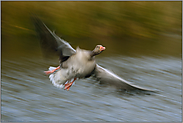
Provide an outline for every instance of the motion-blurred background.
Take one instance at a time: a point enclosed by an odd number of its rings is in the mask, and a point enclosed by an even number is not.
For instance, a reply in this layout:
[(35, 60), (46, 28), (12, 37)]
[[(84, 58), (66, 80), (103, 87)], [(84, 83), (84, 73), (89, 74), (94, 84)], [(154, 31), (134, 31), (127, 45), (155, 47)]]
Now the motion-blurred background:
[[(118, 2), (58, 2), (13, 2), (3, 1), (1, 4), (1, 34), (2, 38), (1, 43), (1, 101), (2, 105), (1, 112), (1, 117), (2, 121), (132, 121), (181, 121), (181, 78), (182, 34), (182, 2), (126, 2), (122, 1)], [(136, 95), (134, 96), (120, 95), (110, 88), (101, 88), (96, 81), (91, 79), (83, 80), (78, 80), (74, 86), (68, 91), (61, 90), (53, 86), (49, 81), (48, 77), (44, 75), (43, 71), (47, 69), (50, 65), (58, 66), (58, 58), (52, 59), (43, 59), (38, 37), (36, 34), (35, 29), (30, 17), (32, 15), (38, 15), (46, 25), (58, 35), (68, 42), (75, 48), (78, 46), (85, 49), (92, 50), (97, 44), (101, 44), (107, 48), (103, 53), (96, 57), (99, 64), (114, 72), (125, 79), (132, 82), (137, 85), (161, 91), (161, 93), (154, 95), (142, 96)]]

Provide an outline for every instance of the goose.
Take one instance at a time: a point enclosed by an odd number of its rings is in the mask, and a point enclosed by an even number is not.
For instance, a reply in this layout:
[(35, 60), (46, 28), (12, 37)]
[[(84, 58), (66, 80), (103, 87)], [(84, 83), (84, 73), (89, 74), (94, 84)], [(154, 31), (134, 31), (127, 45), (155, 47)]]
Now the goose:
[[(81, 49), (78, 46), (74, 54), (70, 56), (67, 60), (63, 61), (64, 60), (60, 60), (60, 65), (56, 68), (51, 67), (49, 70), (44, 72), (48, 75), (51, 74), (50, 76), (49, 77), (52, 82), (56, 87), (63, 88), (64, 84), (65, 86), (64, 90), (65, 89), (69, 90), (69, 89), (74, 82), (77, 78), (86, 78), (91, 75), (91, 74), (94, 69), (96, 64), (95, 60), (95, 56), (99, 54), (106, 49), (101, 45), (97, 45), (93, 51), (92, 51)], [(74, 80), (71, 82), (72, 78)], [(56, 72), (53, 75), (52, 73)], [(54, 71), (58, 70), (57, 72)]]
[(37, 17), (33, 17), (33, 21), (36, 31), (38, 34), (40, 38), (41, 46), (46, 46), (50, 51), (56, 52), (59, 56), (59, 62), (61, 64), (57, 67), (49, 67), (48, 71), (45, 71), (45, 74), (49, 75), (49, 78), (53, 85), (59, 88), (64, 88), (65, 90), (69, 90), (70, 88), (76, 80), (77, 79), (87, 78), (91, 76), (102, 84), (106, 84), (114, 86), (121, 90), (130, 91), (136, 90), (145, 91), (149, 91), (151, 90), (132, 84), (133, 83), (127, 81), (110, 71), (96, 63), (95, 58), (95, 56), (100, 54), (101, 53), (106, 49), (105, 47), (101, 45), (97, 45), (92, 51), (83, 49), (78, 48), (77, 46), (76, 51), (69, 43), (58, 36), (53, 32)]

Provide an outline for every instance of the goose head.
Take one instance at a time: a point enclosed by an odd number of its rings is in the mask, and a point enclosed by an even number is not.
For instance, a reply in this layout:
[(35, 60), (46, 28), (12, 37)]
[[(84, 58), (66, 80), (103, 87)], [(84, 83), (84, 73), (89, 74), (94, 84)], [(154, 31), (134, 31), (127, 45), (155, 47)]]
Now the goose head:
[(97, 45), (93, 51), (92, 52), (92, 56), (98, 55), (99, 54), (106, 49), (106, 48), (101, 45)]

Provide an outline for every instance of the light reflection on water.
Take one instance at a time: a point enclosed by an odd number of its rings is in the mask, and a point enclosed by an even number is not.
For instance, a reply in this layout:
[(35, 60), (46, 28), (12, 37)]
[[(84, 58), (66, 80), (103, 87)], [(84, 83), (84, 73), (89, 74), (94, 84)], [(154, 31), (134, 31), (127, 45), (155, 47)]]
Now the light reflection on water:
[(151, 89), (155, 89), (159, 91), (159, 93), (152, 95), (124, 95), (117, 92), (112, 88), (108, 87), (104, 88), (99, 86), (97, 82), (91, 78), (85, 79), (77, 80), (75, 85), (68, 91), (59, 89), (53, 86), (46, 75), (42, 72), (49, 67), (40, 57), (32, 58), (21, 58), (17, 60), (13, 60), (3, 59), (2, 64), (2, 121), (76, 121), (129, 121), (133, 122), (138, 121), (138, 122), (147, 121), (181, 121), (181, 60), (177, 58), (171, 57), (164, 58), (142, 57), (137, 58), (133, 57), (116, 56), (114, 57), (104, 57), (97, 60), (99, 64), (114, 72), (125, 79), (137, 85)]

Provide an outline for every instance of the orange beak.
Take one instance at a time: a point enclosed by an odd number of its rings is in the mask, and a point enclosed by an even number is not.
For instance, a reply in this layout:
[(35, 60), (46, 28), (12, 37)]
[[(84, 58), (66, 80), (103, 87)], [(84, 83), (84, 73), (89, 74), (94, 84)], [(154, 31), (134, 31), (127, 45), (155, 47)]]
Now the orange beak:
[(101, 46), (100, 49), (100, 51), (102, 51), (106, 49), (105, 47)]

